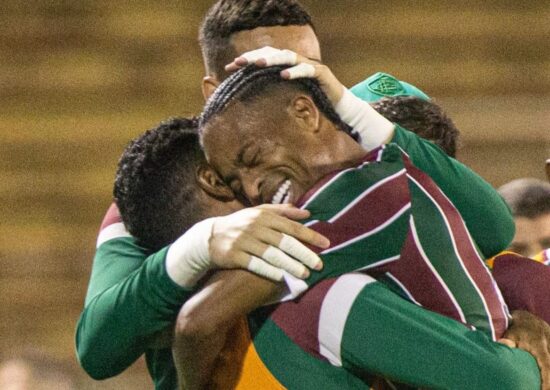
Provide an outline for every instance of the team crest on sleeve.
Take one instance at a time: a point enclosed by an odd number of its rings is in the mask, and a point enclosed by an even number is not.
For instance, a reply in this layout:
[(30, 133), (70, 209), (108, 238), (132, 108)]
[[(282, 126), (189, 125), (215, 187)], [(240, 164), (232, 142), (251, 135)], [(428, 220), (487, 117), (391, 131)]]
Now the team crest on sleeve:
[(386, 74), (381, 74), (373, 80), (368, 83), (368, 89), (372, 92), (380, 95), (389, 96), (393, 96), (405, 94), (406, 92), (402, 85), (398, 80), (391, 76)]

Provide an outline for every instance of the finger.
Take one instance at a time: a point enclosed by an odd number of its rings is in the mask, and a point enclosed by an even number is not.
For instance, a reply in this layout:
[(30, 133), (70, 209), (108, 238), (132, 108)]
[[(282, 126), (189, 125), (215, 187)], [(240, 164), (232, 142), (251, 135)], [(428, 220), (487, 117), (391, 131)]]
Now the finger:
[(228, 72), (233, 72), (237, 70), (250, 64), (255, 63), (259, 60), (265, 57), (270, 55), (276, 51), (281, 51), (268, 46), (267, 46), (262, 48), (243, 53), (243, 54), (235, 58), (232, 63), (226, 65), (224, 69)]
[(250, 256), (247, 268), (249, 271), (258, 275), (274, 281), (283, 281), (283, 271), (273, 266), (254, 256)]
[(235, 61), (229, 64), (224, 67), (225, 71), (230, 73), (234, 72), (243, 67), (243, 66), (236, 63), (236, 59)]
[(309, 217), (311, 213), (307, 210), (298, 208), (291, 204), (266, 204), (256, 207), (263, 210), (269, 211), (284, 217), (296, 220), (301, 220)]
[(255, 257), (259, 258), (275, 267), (282, 269), (294, 276), (303, 279), (309, 277), (309, 271), (298, 259), (294, 259), (279, 249), (273, 246), (265, 244), (251, 237), (242, 240), (240, 250), (246, 252)]
[(266, 221), (266, 226), (275, 230), (284, 233), (304, 243), (325, 249), (330, 246), (330, 242), (327, 238), (311, 229), (299, 223), (278, 215), (273, 215), (273, 217)]
[(309, 267), (316, 270), (321, 270), (323, 266), (322, 259), (321, 261), (320, 257), (295, 238), (290, 236), (286, 234), (283, 234), (283, 238), (278, 246), (281, 250), (287, 253), (293, 257), (299, 260), (304, 264)]
[(286, 271), (292, 275), (298, 278), (302, 279), (306, 279), (310, 274), (309, 270), (302, 264), (289, 256), (281, 250), (273, 246), (268, 246), (264, 252), (261, 257), (263, 259), (275, 267), (280, 268)]
[(300, 78), (316, 78), (316, 68), (314, 65), (306, 63), (301, 63), (297, 65), (287, 69), (281, 71), (281, 77), (288, 80)]
[(256, 65), (261, 66), (289, 65), (295, 65), (297, 60), (297, 55), (294, 51), (286, 50), (271, 50), (266, 52), (264, 56), (261, 57), (256, 60)]
[(258, 60), (269, 57), (277, 57), (281, 51), (281, 50), (267, 46), (262, 48), (243, 53), (235, 61), (235, 62), (239, 61), (242, 65), (246, 59), (246, 64), (250, 64), (254, 63)]

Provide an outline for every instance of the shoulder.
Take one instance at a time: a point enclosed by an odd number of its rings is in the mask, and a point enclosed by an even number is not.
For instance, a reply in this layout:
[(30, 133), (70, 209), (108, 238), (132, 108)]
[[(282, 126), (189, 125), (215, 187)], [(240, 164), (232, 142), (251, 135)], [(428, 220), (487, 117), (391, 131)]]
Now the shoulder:
[(103, 244), (108, 241), (119, 238), (130, 238), (132, 237), (126, 228), (121, 218), (117, 205), (113, 202), (107, 211), (103, 219), (98, 236), (96, 244), (96, 248), (98, 248)]

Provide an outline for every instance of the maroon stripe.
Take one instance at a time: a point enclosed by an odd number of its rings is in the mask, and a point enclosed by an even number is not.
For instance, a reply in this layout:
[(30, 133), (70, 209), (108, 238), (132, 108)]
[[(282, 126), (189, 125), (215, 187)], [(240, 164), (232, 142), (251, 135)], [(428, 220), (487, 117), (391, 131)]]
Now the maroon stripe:
[(400, 281), (413, 297), (418, 302), (427, 309), (442, 314), (463, 323), (458, 309), (457, 309), (448, 293), (434, 274), (423, 258), (413, 237), (411, 230), (409, 230), (401, 254), (400, 260), (387, 265), (384, 270), (389, 272)]
[(515, 254), (504, 254), (496, 257), (494, 261), (493, 271), (493, 275), (497, 283), (501, 290), (505, 300), (511, 310), (525, 310), (530, 312), (550, 324), (550, 294), (548, 293), (550, 284), (550, 267), (543, 264)]
[(324, 280), (316, 284), (295, 300), (282, 303), (272, 312), (271, 319), (282, 329), (285, 334), (304, 350), (318, 358), (326, 360), (319, 352), (318, 330), (321, 307), (325, 296), (336, 280), (336, 278)]
[(410, 202), (410, 197), (406, 175), (404, 173), (383, 184), (364, 197), (335, 221), (331, 223), (323, 221), (318, 222), (309, 226), (312, 229), (326, 236), (331, 241), (331, 248), (352, 239), (378, 227), (392, 217)]
[(406, 167), (409, 174), (428, 192), (441, 208), (450, 225), (450, 232), (453, 236), (460, 256), (466, 269), (474, 281), (484, 298), (491, 316), (497, 339), (506, 331), (507, 319), (503, 310), (502, 303), (499, 297), (498, 289), (493, 279), (487, 270), (479, 254), (473, 244), (460, 213), (436, 185), (428, 175), (414, 166), (412, 164), (408, 158), (404, 157)]
[(122, 222), (122, 221), (117, 205), (113, 202), (109, 208), (103, 220), (100, 228), (100, 232), (106, 227), (113, 224)]
[[(338, 170), (328, 174), (321, 179), (312, 187), (304, 194), (298, 199), (296, 203), (296, 207), (301, 207), (309, 200), (327, 183), (339, 173), (342, 172), (342, 168)], [(361, 165), (364, 162), (369, 162), (376, 161), (377, 154), (381, 147), (379, 147), (369, 152), (358, 162), (357, 166)]]

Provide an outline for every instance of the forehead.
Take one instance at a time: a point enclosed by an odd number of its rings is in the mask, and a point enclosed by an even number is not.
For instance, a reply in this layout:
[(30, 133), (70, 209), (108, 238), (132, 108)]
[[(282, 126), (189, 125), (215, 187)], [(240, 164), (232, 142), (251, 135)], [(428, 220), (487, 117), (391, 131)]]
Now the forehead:
[(273, 126), (275, 126), (274, 118), (268, 113), (252, 118), (246, 115), (246, 107), (239, 102), (232, 105), (222, 114), (205, 127), (203, 135), (203, 141), (204, 149), (208, 162), (218, 171), (225, 173), (227, 169), (231, 167), (244, 147), (254, 145), (261, 146), (265, 146), (272, 143), (274, 138), (278, 138)]
[(236, 53), (240, 54), (248, 51), (257, 49), (265, 46), (269, 46), (281, 49), (289, 49), (311, 59), (320, 60), (321, 56), (319, 43), (314, 31), (309, 25), (299, 26), (283, 26), (261, 27), (251, 30), (246, 30), (238, 32), (232, 35), (231, 39), (231, 43)]

